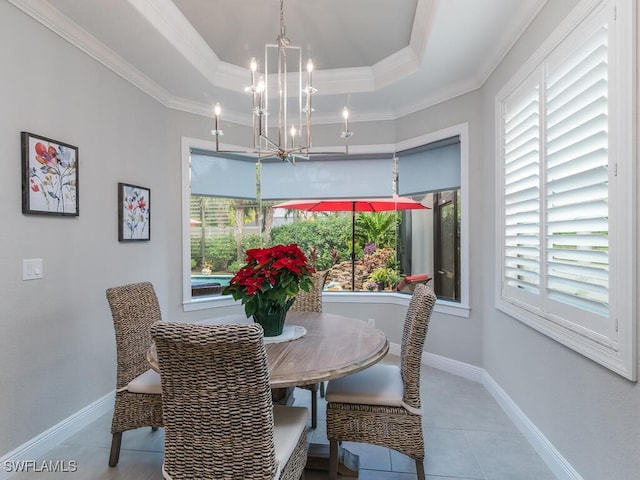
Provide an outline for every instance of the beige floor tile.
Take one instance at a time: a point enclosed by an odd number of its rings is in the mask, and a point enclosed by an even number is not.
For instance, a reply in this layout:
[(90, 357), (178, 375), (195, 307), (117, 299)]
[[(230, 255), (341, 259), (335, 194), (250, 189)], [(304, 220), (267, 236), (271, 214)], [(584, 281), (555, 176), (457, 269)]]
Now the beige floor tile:
[[(487, 392), (482, 385), (427, 367), (423, 367), (421, 388), (424, 414), (427, 480), (498, 480), (553, 479), (553, 475)], [(42, 467), (42, 461), (68, 467), (72, 459), (77, 466), (77, 472), (54, 472), (30, 471), (15, 474), (10, 480), (71, 480), (75, 478), (86, 480), (160, 480), (163, 455), (164, 429), (153, 432), (149, 427), (123, 433), (120, 461), (116, 468), (107, 467), (111, 437), (110, 428), (111, 414), (102, 416), (36, 461), (36, 466)], [(412, 480), (416, 478), (414, 461), (400, 453), (376, 446), (346, 443), (342, 445), (360, 456), (360, 480)], [(318, 428), (309, 430), (308, 438), (311, 443), (329, 444), (326, 435), (326, 402), (318, 396)], [(294, 393), (296, 405), (310, 406), (310, 391), (297, 389)], [(327, 480), (327, 472), (307, 471), (306, 480)], [(386, 361), (397, 361), (396, 357)]]

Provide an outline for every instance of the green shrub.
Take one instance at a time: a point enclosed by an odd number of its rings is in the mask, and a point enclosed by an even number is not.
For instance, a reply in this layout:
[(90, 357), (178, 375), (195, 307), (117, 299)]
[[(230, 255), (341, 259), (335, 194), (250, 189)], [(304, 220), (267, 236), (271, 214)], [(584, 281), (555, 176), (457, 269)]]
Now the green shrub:
[(351, 216), (345, 215), (328, 214), (330, 215), (319, 215), (311, 219), (274, 227), (271, 232), (271, 244), (283, 244), (296, 243), (308, 256), (311, 248), (315, 248), (317, 253), (316, 270), (325, 270), (333, 266), (333, 258), (331, 252), (334, 248), (338, 253), (339, 261), (350, 260), (351, 226)]
[(394, 288), (400, 280), (400, 276), (396, 270), (391, 268), (385, 267), (380, 267), (372, 272), (366, 280), (371, 281), (383, 286), (385, 288)]
[(201, 237), (190, 237), (191, 251), (191, 263), (192, 269), (201, 269), (203, 262), (201, 250)]
[[(270, 245), (296, 243), (306, 255), (310, 256), (311, 249), (315, 249), (315, 270), (326, 270), (336, 262), (351, 261), (352, 227), (351, 213), (320, 213), (309, 219), (272, 227)], [(267, 246), (262, 236), (254, 234), (242, 238), (243, 259), (238, 260), (236, 239), (233, 232), (225, 235), (208, 237), (205, 242), (205, 262), (210, 263), (213, 271), (234, 273), (243, 264), (244, 254), (248, 249)], [(363, 248), (366, 242), (371, 242), (376, 239), (381, 242), (377, 247), (382, 247), (389, 242), (388, 235), (395, 230), (396, 215), (384, 215), (367, 215), (365, 221), (358, 219), (356, 230), (356, 242), (355, 247), (356, 259), (363, 257)], [(203, 260), (201, 252), (200, 237), (191, 237), (191, 261), (192, 269), (201, 269)], [(387, 266), (392, 266), (389, 259)], [(380, 263), (371, 267), (382, 266)]]
[(264, 241), (260, 235), (254, 234), (243, 237), (242, 242), (242, 247), (244, 253), (249, 249), (262, 247), (266, 246)]
[(238, 261), (236, 260), (229, 265), (227, 269), (228, 273), (234, 274), (238, 272), (244, 265), (245, 263), (242, 261)]
[(232, 233), (222, 236), (210, 237), (206, 239), (206, 261), (211, 263), (213, 272), (226, 272), (230, 263), (236, 260), (236, 240)]

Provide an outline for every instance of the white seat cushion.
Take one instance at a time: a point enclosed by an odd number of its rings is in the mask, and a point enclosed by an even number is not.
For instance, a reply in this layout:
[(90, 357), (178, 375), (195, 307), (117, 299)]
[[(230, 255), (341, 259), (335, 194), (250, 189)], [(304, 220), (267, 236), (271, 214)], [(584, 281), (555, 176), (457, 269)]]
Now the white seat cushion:
[(279, 478), (281, 472), (291, 456), (299, 440), (300, 436), (305, 434), (308, 412), (306, 408), (302, 407), (292, 407), (288, 406), (274, 405), (273, 409), (274, 417), (274, 441), (276, 461), (278, 466), (277, 472), (275, 478)]
[(151, 369), (149, 369), (138, 376), (128, 383), (128, 384), (124, 389), (132, 393), (162, 394), (161, 383), (161, 379), (159, 373)]
[(403, 406), (403, 385), (400, 368), (394, 365), (382, 364), (376, 364), (362, 371), (330, 381), (326, 390), (325, 399), (329, 402), (374, 405)]

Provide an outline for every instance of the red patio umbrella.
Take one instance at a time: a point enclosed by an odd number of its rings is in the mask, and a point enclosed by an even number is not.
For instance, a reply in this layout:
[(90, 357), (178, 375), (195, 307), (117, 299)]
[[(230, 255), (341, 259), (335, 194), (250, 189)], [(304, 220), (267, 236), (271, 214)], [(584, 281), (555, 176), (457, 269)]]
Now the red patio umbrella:
[(340, 211), (352, 211), (352, 250), (351, 254), (352, 266), (352, 292), (355, 288), (355, 212), (377, 212), (416, 209), (427, 209), (429, 208), (410, 198), (394, 195), (393, 197), (379, 198), (349, 199), (299, 200), (292, 200), (275, 205), (273, 208), (277, 208), (308, 211), (315, 212)]

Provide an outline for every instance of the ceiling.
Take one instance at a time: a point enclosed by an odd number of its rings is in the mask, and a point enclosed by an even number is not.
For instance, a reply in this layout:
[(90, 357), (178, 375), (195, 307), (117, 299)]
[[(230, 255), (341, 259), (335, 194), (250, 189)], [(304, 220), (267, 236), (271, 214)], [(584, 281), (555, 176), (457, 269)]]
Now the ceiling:
[[(352, 122), (392, 120), (481, 87), (490, 74), (542, 6), (545, 0), (284, 0), (284, 22), (291, 44), (302, 47), (304, 62), (309, 55), (316, 65), (313, 80), (318, 92), (314, 97), (314, 123), (340, 122), (342, 106), (349, 106)], [(250, 98), (244, 91), (250, 80), (249, 63), (252, 56), (262, 61), (265, 43), (274, 43), (279, 32), (280, 0), (59, 0), (8, 0), (170, 108), (210, 116), (214, 102), (222, 103), (225, 121), (250, 124)]]

